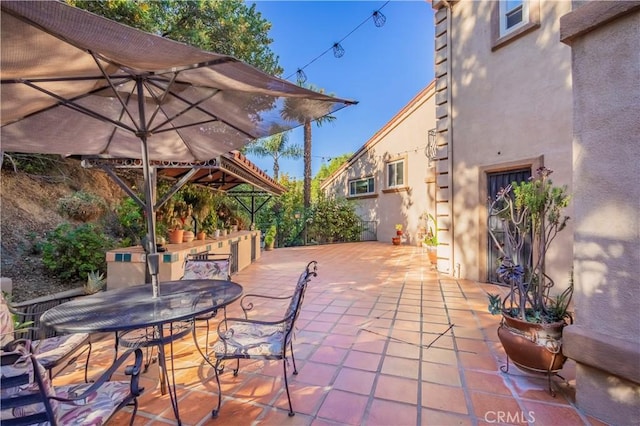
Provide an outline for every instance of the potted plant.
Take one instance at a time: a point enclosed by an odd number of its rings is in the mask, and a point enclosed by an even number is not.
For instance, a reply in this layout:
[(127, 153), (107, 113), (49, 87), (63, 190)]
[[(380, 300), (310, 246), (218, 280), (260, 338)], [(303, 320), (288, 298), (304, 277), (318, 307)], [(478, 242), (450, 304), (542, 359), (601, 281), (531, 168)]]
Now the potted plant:
[(422, 243), (423, 247), (427, 248), (428, 257), (431, 263), (435, 265), (437, 262), (437, 247), (438, 243), (437, 232), (437, 223), (435, 217), (429, 213), (424, 212), (425, 226), (425, 232), (424, 237)]
[(274, 249), (275, 241), (277, 233), (277, 229), (275, 225), (271, 225), (266, 232), (264, 238), (265, 248), (266, 252)]
[(396, 235), (398, 236), (402, 236), (403, 234), (403, 225), (401, 224), (396, 224), (395, 227), (396, 231)]
[(184, 240), (185, 229), (187, 220), (192, 214), (192, 207), (183, 200), (176, 200), (167, 203), (166, 208), (165, 215), (169, 217), (171, 229), (169, 232), (169, 242), (173, 244), (182, 243)]
[(503, 300), (499, 295), (489, 295), (489, 311), (493, 314), (502, 314), (502, 320), (498, 330), (499, 338), (509, 359), (523, 370), (551, 375), (561, 369), (566, 359), (562, 353), (562, 329), (573, 320), (568, 310), (573, 291), (573, 282), (570, 278), (568, 288), (554, 298), (549, 294), (554, 282), (545, 269), (547, 252), (558, 233), (564, 229), (570, 217), (562, 214), (570, 199), (565, 187), (555, 187), (549, 177), (552, 171), (543, 167), (537, 170), (537, 176), (528, 181), (510, 185), (500, 191), (490, 205), (489, 222), (498, 224), (504, 235), (504, 245), (489, 225), (489, 232), (493, 242), (501, 254), (501, 262), (497, 270), (498, 278), (510, 288)]

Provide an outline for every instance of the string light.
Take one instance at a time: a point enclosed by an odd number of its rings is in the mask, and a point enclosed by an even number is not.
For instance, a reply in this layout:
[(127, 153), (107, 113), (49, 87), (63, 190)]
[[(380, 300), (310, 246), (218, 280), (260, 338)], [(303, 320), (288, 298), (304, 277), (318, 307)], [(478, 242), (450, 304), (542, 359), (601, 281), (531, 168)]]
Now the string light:
[(298, 69), (296, 72), (298, 85), (306, 82), (307, 81), (307, 77), (303, 70), (302, 69)]
[(339, 44), (341, 43), (334, 43), (333, 47), (333, 51), (334, 57), (339, 58), (341, 58), (344, 54), (345, 53), (344, 48)]
[(341, 43), (368, 21), (372, 19), (376, 27), (382, 27), (386, 21), (386, 17), (380, 11), (391, 1), (388, 0), (378, 9), (374, 11), (363, 21), (341, 39), (337, 42), (333, 43), (332, 46), (327, 49), (317, 56), (307, 64), (297, 69), (297, 71), (285, 78), (288, 80), (295, 74), (298, 84), (304, 83), (307, 81), (307, 77), (303, 70), (330, 51), (333, 51), (334, 57), (340, 58), (344, 55), (345, 51)]
[(377, 11), (374, 11), (372, 16), (373, 16), (374, 25), (377, 27), (382, 27), (386, 22), (386, 16), (382, 14), (379, 10), (375, 10)]

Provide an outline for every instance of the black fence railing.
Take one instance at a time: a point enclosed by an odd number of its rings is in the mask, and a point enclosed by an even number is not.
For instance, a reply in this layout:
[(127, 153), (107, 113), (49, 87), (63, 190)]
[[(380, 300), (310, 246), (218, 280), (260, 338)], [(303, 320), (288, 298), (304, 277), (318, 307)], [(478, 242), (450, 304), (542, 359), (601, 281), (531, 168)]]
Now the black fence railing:
[(377, 221), (360, 221), (360, 241), (377, 241)]
[[(358, 221), (357, 225), (347, 234), (343, 235), (339, 233), (335, 234), (330, 237), (319, 235), (314, 235), (310, 231), (305, 242), (303, 237), (304, 229), (304, 223), (302, 218), (287, 230), (279, 231), (276, 238), (276, 247), (298, 246), (307, 245), (327, 244), (345, 242), (377, 241), (377, 221)], [(266, 229), (268, 228), (268, 224), (263, 224), (259, 223), (257, 228), (262, 230), (263, 237)]]

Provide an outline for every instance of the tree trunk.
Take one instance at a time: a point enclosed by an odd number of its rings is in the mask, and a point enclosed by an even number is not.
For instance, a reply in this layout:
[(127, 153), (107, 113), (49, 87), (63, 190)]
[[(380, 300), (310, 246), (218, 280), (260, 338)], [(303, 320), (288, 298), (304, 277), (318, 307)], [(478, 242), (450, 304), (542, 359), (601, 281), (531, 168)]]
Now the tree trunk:
[[(311, 161), (312, 139), (312, 129), (311, 122), (307, 120), (304, 124), (304, 180), (303, 187), (304, 213), (305, 218), (310, 209), (311, 203)], [(306, 219), (303, 228), (302, 237), (305, 245), (307, 241), (307, 230)]]
[(304, 206), (305, 210), (310, 208), (311, 202), (311, 161), (312, 139), (312, 130), (310, 121), (306, 121), (304, 124), (304, 183), (303, 187), (304, 199)]

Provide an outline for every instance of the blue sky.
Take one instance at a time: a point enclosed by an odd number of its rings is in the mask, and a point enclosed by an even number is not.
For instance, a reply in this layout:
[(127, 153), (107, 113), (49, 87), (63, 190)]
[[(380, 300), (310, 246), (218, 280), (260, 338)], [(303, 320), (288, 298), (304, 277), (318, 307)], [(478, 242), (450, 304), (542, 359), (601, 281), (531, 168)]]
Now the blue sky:
[[(303, 67), (309, 83), (335, 96), (359, 101), (358, 105), (347, 107), (335, 113), (337, 120), (319, 127), (313, 125), (312, 160), (312, 174), (316, 174), (323, 162), (342, 154), (355, 152), (421, 90), (432, 81), (434, 74), (434, 62), (433, 58), (434, 40), (433, 11), (430, 3), (423, 1), (375, 1), (263, 1), (255, 1), (257, 10), (273, 25), (269, 35), (274, 41), (270, 47), (279, 56), (280, 64), (284, 69), (284, 77), (295, 83), (295, 70)], [(280, 172), (302, 180), (304, 170), (302, 160), (281, 160)], [(384, 6), (381, 11), (387, 19), (383, 27), (376, 27), (371, 19), (356, 29), (374, 11)], [(249, 159), (272, 176), (272, 159), (249, 155)], [(341, 58), (335, 58), (331, 50), (305, 67), (309, 63), (346, 36), (341, 44), (345, 52)], [(290, 133), (289, 141), (303, 145), (303, 133), (301, 127)]]

